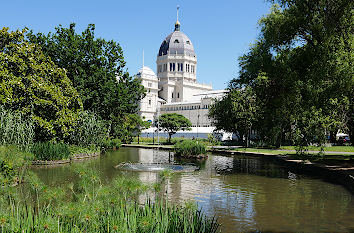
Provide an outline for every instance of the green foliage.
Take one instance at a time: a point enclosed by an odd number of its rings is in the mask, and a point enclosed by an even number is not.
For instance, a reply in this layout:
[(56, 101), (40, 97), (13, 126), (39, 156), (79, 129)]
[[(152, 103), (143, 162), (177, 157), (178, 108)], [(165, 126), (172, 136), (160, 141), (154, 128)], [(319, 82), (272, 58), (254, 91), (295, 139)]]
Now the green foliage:
[(68, 138), (68, 143), (81, 146), (101, 145), (103, 141), (107, 138), (109, 132), (106, 122), (100, 119), (100, 117), (96, 114), (89, 111), (84, 111), (79, 114), (77, 121), (75, 122), (75, 126), (73, 130)]
[(35, 160), (57, 160), (68, 159), (70, 155), (70, 151), (68, 145), (61, 143), (41, 142), (37, 142), (32, 146), (31, 151), (34, 155)]
[(214, 119), (214, 124), (217, 130), (223, 130), (229, 132), (238, 133), (240, 139), (246, 138), (248, 139), (249, 132), (255, 119), (256, 108), (255, 97), (250, 87), (247, 87), (239, 89), (230, 89), (230, 92), (226, 95), (220, 100), (215, 100), (215, 103), (211, 107), (209, 111), (209, 116)]
[[(139, 137), (139, 142), (142, 143), (147, 143), (152, 144), (153, 142), (157, 143), (157, 135), (155, 132), (154, 139), (151, 137)], [(167, 139), (162, 137), (159, 137), (159, 139), (160, 143), (164, 143), (167, 142)], [(138, 142), (138, 137), (133, 137), (133, 142)]]
[(149, 232), (217, 232), (219, 225), (214, 219), (209, 219), (194, 205), (187, 205), (181, 208), (158, 200), (154, 202), (148, 201), (143, 205), (136, 201), (138, 196), (149, 191), (151, 187), (145, 185), (138, 179), (117, 176), (112, 185), (103, 186), (98, 174), (84, 166), (79, 165), (72, 167), (78, 178), (78, 185), (71, 184), (67, 193), (63, 188), (46, 187), (34, 174), (27, 177), (28, 184), (33, 193), (19, 195), (19, 192), (11, 188), (0, 189), (0, 227), (3, 232), (16, 232), (20, 231), (29, 232)]
[(174, 146), (175, 153), (178, 155), (189, 157), (190, 156), (194, 156), (204, 154), (206, 153), (206, 147), (204, 144), (194, 140), (182, 140), (184, 141), (177, 142)]
[(69, 145), (70, 156), (72, 157), (72, 156), (80, 154), (86, 154), (99, 153), (101, 149), (100, 148), (100, 147), (95, 145), (91, 145), (87, 147), (85, 147), (74, 145)]
[(120, 137), (126, 133), (124, 126), (127, 115), (137, 113), (138, 109), (138, 102), (144, 95), (144, 89), (139, 80), (131, 78), (128, 73), (124, 71), (125, 63), (122, 49), (118, 43), (113, 41), (107, 41), (101, 38), (95, 38), (95, 25), (91, 24), (80, 34), (75, 31), (75, 24), (70, 24), (70, 28), (65, 28), (60, 25), (55, 30), (55, 32), (45, 35), (41, 33), (35, 34), (31, 32), (27, 34), (28, 39), (33, 43), (39, 44), (43, 49), (44, 53), (52, 58), (56, 65), (66, 70), (67, 75), (82, 98), (84, 110), (92, 111), (98, 114), (102, 119), (111, 122), (111, 128), (110, 135), (116, 137)]
[[(323, 115), (322, 109), (318, 110), (313, 107), (311, 111), (307, 111), (303, 113), (299, 113), (300, 116), (298, 116), (293, 128), (293, 132), (294, 144), (297, 145), (296, 150), (298, 153), (302, 154), (308, 145), (312, 144), (316, 144), (322, 146), (326, 141), (326, 130), (331, 124), (330, 116)], [(323, 151), (323, 148), (321, 146), (321, 151)]]
[(22, 113), (6, 110), (0, 105), (0, 145), (15, 145), (24, 149), (28, 148), (33, 142), (34, 136), (34, 123), (32, 119), (24, 117)]
[(241, 87), (251, 88), (255, 99), (256, 111), (252, 126), (266, 143), (279, 147), (284, 141), (290, 139), (300, 146), (307, 146), (313, 143), (323, 144), (324, 132), (330, 132), (333, 136), (339, 129), (350, 134), (352, 139), (354, 135), (353, 109), (354, 93), (354, 74), (353, 57), (354, 45), (353, 22), (354, 18), (353, 9), (354, 5), (353, 1), (347, 0), (332, 1), (320, 0), (311, 1), (303, 0), (294, 1), (284, 0), (278, 0), (279, 5), (274, 5), (270, 13), (260, 20), (261, 32), (259, 38), (249, 51), (239, 59), (241, 68), (239, 77), (230, 82), (229, 89), (237, 89)]
[(159, 122), (160, 126), (164, 131), (168, 132), (169, 136), (169, 140), (167, 141), (171, 142), (171, 136), (177, 132), (177, 131), (181, 130), (185, 131), (186, 130), (191, 130), (190, 126), (191, 127), (192, 126), (191, 122), (187, 118), (180, 114), (172, 113), (165, 113), (167, 114), (162, 114), (159, 118)]
[(44, 54), (40, 46), (25, 41), (24, 36), (25, 30), (12, 32), (8, 32), (8, 28), (3, 28), (0, 32), (0, 103), (5, 109), (20, 112), (23, 116), (32, 118), (35, 124), (35, 138), (38, 140), (55, 140), (65, 138), (70, 132), (80, 110), (82, 105), (79, 95), (68, 78), (64, 69), (58, 68), (49, 57)]
[(114, 149), (118, 149), (121, 145), (122, 144), (120, 139), (116, 138), (114, 139), (107, 139), (103, 140), (102, 145), (101, 143), (101, 148), (104, 150)]
[(30, 162), (33, 157), (33, 155), (27, 152), (20, 151), (19, 149), (13, 146), (0, 146), (0, 188), (3, 188), (5, 186), (10, 186), (21, 182), (23, 177)]
[(132, 142), (134, 136), (140, 134), (142, 129), (149, 128), (151, 123), (148, 122), (143, 120), (138, 114), (126, 114), (123, 119), (123, 123), (118, 126), (120, 127), (114, 126), (112, 127), (114, 127), (113, 131), (115, 131), (118, 138), (120, 138), (123, 142), (128, 143)]

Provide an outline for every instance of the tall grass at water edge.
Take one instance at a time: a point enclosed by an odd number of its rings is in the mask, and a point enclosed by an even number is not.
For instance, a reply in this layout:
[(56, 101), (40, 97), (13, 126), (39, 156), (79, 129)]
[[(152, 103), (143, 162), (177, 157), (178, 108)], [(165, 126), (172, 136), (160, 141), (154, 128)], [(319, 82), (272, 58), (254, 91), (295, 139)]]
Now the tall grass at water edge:
[(21, 182), (25, 174), (26, 170), (32, 159), (33, 155), (29, 153), (21, 151), (14, 146), (0, 146), (0, 189), (6, 186), (14, 185)]
[(18, 112), (9, 111), (0, 106), (0, 145), (16, 145), (23, 149), (28, 149), (32, 143), (35, 135), (34, 128), (34, 123), (32, 119), (26, 117), (22, 114)]
[(34, 155), (35, 160), (57, 160), (68, 159), (70, 156), (70, 151), (69, 146), (63, 143), (40, 142), (33, 144), (31, 151)]
[(104, 140), (108, 137), (109, 125), (98, 116), (94, 113), (87, 111), (85, 111), (80, 113), (80, 114), (73, 131), (68, 138), (68, 142), (71, 144), (82, 146), (98, 145), (102, 145)]
[(206, 153), (206, 146), (202, 143), (195, 140), (186, 140), (178, 142), (174, 145), (174, 149), (177, 155), (186, 156), (190, 156), (204, 154)]
[(27, 176), (30, 191), (30, 197), (25, 197), (11, 186), (0, 190), (0, 232), (128, 232), (217, 232), (219, 226), (215, 219), (209, 219), (193, 205), (181, 207), (162, 201), (148, 201), (142, 204), (137, 201), (139, 196), (149, 191), (152, 187), (142, 184), (140, 180), (124, 177), (118, 177), (109, 185), (103, 185), (98, 175), (93, 171), (84, 166), (75, 166), (74, 171), (79, 178), (78, 184), (68, 184), (67, 189), (57, 187), (53, 188), (47, 187), (34, 175)]

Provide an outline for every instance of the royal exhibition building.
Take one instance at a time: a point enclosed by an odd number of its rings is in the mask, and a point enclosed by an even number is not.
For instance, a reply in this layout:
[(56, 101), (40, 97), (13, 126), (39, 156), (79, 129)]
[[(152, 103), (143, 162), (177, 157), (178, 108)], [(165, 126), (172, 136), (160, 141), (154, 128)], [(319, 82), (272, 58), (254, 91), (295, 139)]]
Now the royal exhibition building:
[[(180, 29), (180, 23), (177, 18), (174, 31), (163, 40), (158, 51), (156, 63), (157, 69), (157, 76), (151, 68), (143, 65), (135, 77), (141, 79), (143, 85), (147, 91), (145, 98), (141, 100), (139, 114), (147, 121), (154, 123), (160, 114), (169, 113), (177, 113), (183, 115), (191, 121), (192, 125), (192, 130), (187, 132), (183, 132), (183, 135), (187, 137), (207, 137), (207, 134), (213, 133), (214, 128), (211, 121), (208, 117), (208, 109), (214, 98), (219, 98), (223, 96), (227, 90), (213, 90), (212, 85), (198, 83), (197, 78), (197, 57), (192, 42)], [(152, 127), (143, 131), (143, 136), (151, 136), (157, 129)], [(180, 136), (182, 131), (175, 136)]]

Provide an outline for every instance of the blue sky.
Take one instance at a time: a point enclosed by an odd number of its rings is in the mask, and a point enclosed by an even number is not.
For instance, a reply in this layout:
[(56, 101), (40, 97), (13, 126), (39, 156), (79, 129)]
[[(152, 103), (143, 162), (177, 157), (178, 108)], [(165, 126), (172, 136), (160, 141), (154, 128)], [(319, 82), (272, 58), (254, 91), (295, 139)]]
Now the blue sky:
[(55, 27), (61, 24), (67, 28), (72, 21), (76, 23), (78, 32), (84, 30), (89, 23), (94, 23), (96, 27), (96, 37), (101, 37), (108, 40), (112, 39), (120, 43), (123, 49), (128, 71), (131, 75), (135, 74), (142, 65), (142, 53), (144, 49), (145, 59), (145, 64), (156, 71), (156, 57), (161, 43), (167, 35), (173, 31), (176, 18), (176, 5), (180, 6), (179, 20), (181, 24), (181, 29), (191, 40), (194, 46), (198, 60), (197, 78), (199, 82), (212, 83), (215, 89), (221, 89), (226, 87), (228, 81), (237, 76), (239, 68), (237, 58), (246, 52), (251, 44), (256, 40), (259, 30), (257, 22), (263, 16), (269, 12), (270, 4), (264, 0), (221, 0), (217, 1), (201, 0), (128, 0), (122, 1), (102, 0), (98, 1), (66, 0), (57, 1), (31, 0), (18, 0), (6, 1), (2, 0), (0, 12), (0, 27), (8, 27), (12, 30), (25, 27), (32, 29), (36, 32), (45, 32), (54, 31)]

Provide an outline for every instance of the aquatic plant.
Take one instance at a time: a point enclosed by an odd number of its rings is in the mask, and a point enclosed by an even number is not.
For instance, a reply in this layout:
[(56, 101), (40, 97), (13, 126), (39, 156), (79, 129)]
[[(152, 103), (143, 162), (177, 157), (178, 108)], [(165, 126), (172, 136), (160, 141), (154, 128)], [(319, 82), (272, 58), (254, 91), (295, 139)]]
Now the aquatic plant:
[(32, 119), (26, 117), (19, 112), (15, 112), (6, 110), (0, 105), (0, 145), (16, 145), (22, 148), (27, 148), (33, 143), (34, 135), (35, 135), (34, 130), (34, 124)]
[(33, 153), (36, 160), (57, 160), (68, 159), (70, 155), (70, 153), (69, 146), (63, 143), (40, 142), (39, 142), (36, 143), (32, 145), (31, 152)]
[(70, 155), (71, 156), (77, 155), (80, 154), (87, 154), (98, 153), (100, 152), (100, 148), (99, 147), (95, 145), (91, 145), (86, 147), (74, 145), (69, 145)]
[(0, 189), (0, 232), (7, 232), (158, 232), (216, 232), (219, 226), (215, 219), (209, 219), (194, 205), (178, 206), (172, 205), (165, 201), (159, 200), (153, 201), (149, 199), (144, 202), (140, 202), (138, 197), (144, 194), (153, 187), (144, 184), (138, 179), (123, 177), (117, 177), (110, 185), (103, 185), (99, 175), (93, 170), (81, 165), (74, 165), (73, 169), (79, 179), (78, 184), (70, 184), (66, 193), (60, 188), (53, 188), (47, 187), (33, 174), (27, 178), (30, 191), (25, 194), (11, 188)]
[(30, 160), (33, 158), (33, 155), (27, 152), (20, 151), (19, 149), (14, 146), (0, 146), (0, 188), (5, 186), (9, 186), (14, 185), (22, 181), (22, 179), (25, 173)]
[(118, 149), (121, 145), (122, 144), (120, 139), (116, 138), (112, 138), (114, 139), (107, 139), (103, 140), (101, 144), (101, 148), (104, 150), (114, 149)]
[(195, 156), (203, 154), (207, 153), (206, 152), (206, 146), (202, 143), (195, 140), (185, 140), (179, 142), (174, 145), (174, 149), (176, 154), (182, 156), (187, 156), (187, 157), (191, 156)]
[(76, 122), (73, 132), (71, 132), (68, 141), (71, 144), (79, 145), (80, 146), (101, 145), (103, 140), (105, 140), (108, 134), (108, 128), (107, 123), (103, 120), (96, 114), (92, 112), (88, 111), (84, 111), (79, 114), (78, 120)]

